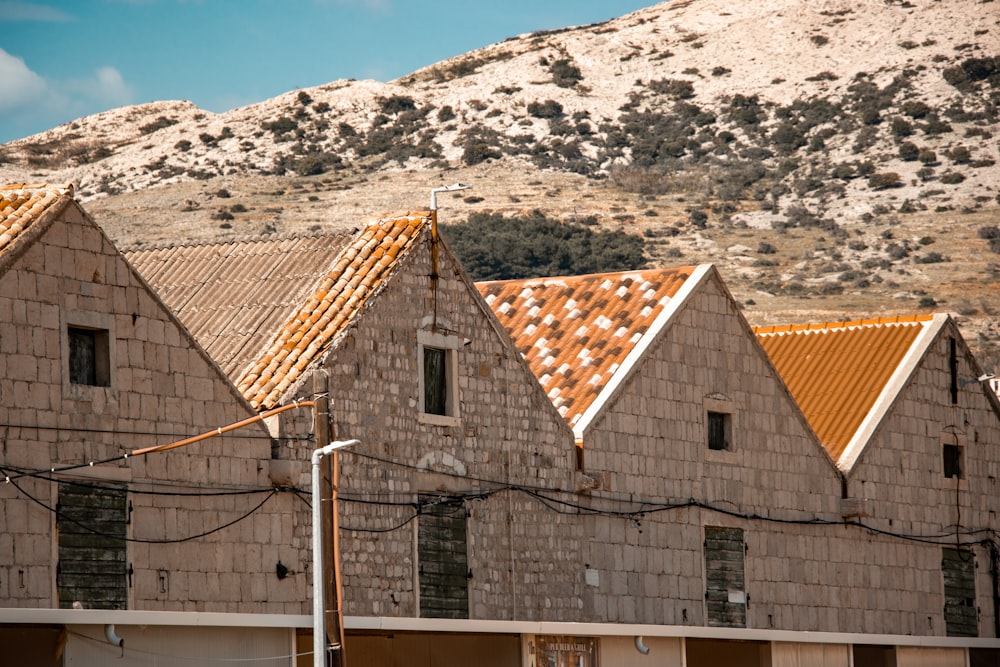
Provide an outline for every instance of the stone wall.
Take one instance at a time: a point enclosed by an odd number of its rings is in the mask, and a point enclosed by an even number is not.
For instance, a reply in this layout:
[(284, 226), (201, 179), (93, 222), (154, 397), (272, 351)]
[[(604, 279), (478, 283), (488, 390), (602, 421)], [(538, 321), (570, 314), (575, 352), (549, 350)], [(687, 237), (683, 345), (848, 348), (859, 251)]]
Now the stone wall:
[[(563, 517), (516, 487), (566, 490), (573, 484), (573, 439), (570, 431), (475, 290), (442, 245), (437, 292), (431, 292), (430, 237), (426, 231), (375, 299), (328, 355), (324, 367), (329, 373), (334, 438), (361, 440), (356, 450), (341, 450), (341, 525), (346, 614), (366, 616), (418, 616), (420, 567), (416, 560), (419, 526), (416, 505), (419, 494), (483, 495), (467, 499), (469, 617), (481, 619), (573, 619), (579, 608), (583, 582), (580, 523), (576, 517)], [(428, 418), (420, 413), (418, 347), (432, 333), (454, 341), (459, 392), (458, 417), (451, 419)], [(310, 426), (303, 419), (283, 424), (284, 434), (301, 433)], [(311, 380), (304, 380), (295, 393), (302, 398), (310, 397)]]
[[(0, 425), (4, 467), (33, 470), (116, 457), (136, 449), (167, 443), (243, 420), (253, 414), (237, 392), (77, 205), (71, 204), (21, 255), (12, 257), (0, 283)], [(253, 513), (252, 509), (268, 495), (271, 440), (263, 427), (257, 425), (183, 448), (86, 468), (60, 480), (103, 481), (127, 485), (129, 510), (126, 583), (129, 609), (307, 613), (308, 542), (294, 530), (304, 504), (291, 494), (278, 494)], [(21, 478), (0, 486), (0, 606), (57, 607), (74, 601), (57, 599), (56, 573), (58, 484), (45, 479)], [(109, 332), (110, 380), (108, 387), (71, 383), (67, 378), (67, 326), (80, 326)], [(303, 574), (279, 580), (275, 573), (278, 560)], [(209, 492), (258, 489), (263, 492), (243, 495), (197, 495)], [(202, 537), (184, 539), (213, 530), (248, 513), (248, 519)]]

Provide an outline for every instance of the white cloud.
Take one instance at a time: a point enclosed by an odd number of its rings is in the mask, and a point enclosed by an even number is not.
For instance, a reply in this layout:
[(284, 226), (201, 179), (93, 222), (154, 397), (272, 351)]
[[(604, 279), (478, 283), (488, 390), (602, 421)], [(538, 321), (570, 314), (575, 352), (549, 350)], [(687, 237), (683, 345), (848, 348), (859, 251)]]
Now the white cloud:
[(0, 113), (24, 108), (44, 102), (49, 95), (48, 86), (43, 78), (28, 68), (23, 59), (12, 55), (0, 48), (0, 81), (4, 81), (4, 95), (0, 97)]
[(98, 69), (95, 74), (96, 84), (92, 91), (92, 97), (99, 102), (105, 102), (111, 105), (119, 106), (131, 103), (133, 99), (134, 91), (124, 80), (119, 71), (113, 67), (105, 66)]
[(0, 2), (0, 20), (7, 21), (61, 22), (75, 20), (72, 15), (59, 9), (45, 5), (23, 2)]
[(40, 131), (77, 118), (133, 103), (135, 92), (116, 68), (108, 66), (98, 68), (90, 75), (68, 80), (48, 79), (31, 70), (22, 58), (13, 55), (0, 48), (0, 78), (5, 88), (0, 97), (0, 142)]

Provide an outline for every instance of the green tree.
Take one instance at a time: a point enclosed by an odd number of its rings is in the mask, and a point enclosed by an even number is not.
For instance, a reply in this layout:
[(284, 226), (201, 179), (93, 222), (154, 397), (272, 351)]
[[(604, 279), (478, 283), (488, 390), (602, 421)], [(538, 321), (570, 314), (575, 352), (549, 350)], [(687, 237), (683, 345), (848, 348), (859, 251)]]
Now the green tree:
[(533, 277), (573, 275), (638, 269), (645, 267), (644, 244), (642, 237), (619, 231), (593, 230), (594, 219), (587, 219), (592, 224), (566, 223), (547, 217), (537, 210), (527, 215), (508, 218), (496, 213), (473, 213), (465, 223), (442, 225), (442, 235), (474, 280), (524, 279)]

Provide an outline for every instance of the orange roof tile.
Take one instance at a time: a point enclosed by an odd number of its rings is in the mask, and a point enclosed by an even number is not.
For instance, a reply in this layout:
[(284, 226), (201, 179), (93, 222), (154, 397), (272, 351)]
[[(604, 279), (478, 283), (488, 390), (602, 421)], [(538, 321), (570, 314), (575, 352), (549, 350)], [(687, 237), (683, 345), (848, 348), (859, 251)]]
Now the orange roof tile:
[(812, 427), (834, 461), (839, 460), (925, 326), (931, 323), (933, 316), (926, 315), (829, 323), (755, 328), (755, 333)]
[(571, 426), (575, 425), (594, 401), (670, 300), (694, 271), (695, 266), (669, 270), (663, 269), (566, 277), (477, 283), (477, 287), (497, 317), (507, 330), (555, 406)]
[(267, 347), (246, 370), (237, 383), (239, 389), (255, 408), (269, 408), (277, 405), (283, 394), (297, 382), (310, 364), (321, 356), (364, 308), (370, 299), (381, 287), (429, 221), (428, 213), (413, 213), (380, 220), (364, 228), (340, 254), (329, 272), (320, 280), (313, 293), (299, 309), (280, 329)]
[(73, 195), (73, 185), (30, 184), (16, 184), (0, 185), (0, 253), (10, 246), (20, 235), (49, 211), (60, 210)]

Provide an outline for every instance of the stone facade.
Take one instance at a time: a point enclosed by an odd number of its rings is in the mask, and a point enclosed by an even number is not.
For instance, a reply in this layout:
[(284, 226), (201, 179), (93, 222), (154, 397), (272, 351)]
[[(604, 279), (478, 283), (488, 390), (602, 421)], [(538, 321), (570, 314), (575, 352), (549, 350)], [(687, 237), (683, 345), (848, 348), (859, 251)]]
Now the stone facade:
[[(583, 540), (580, 521), (554, 514), (522, 489), (569, 489), (573, 483), (573, 436), (448, 250), (441, 245), (437, 287), (432, 289), (429, 227), (401, 260), (393, 276), (321, 362), (330, 377), (330, 407), (335, 439), (359, 438), (361, 446), (340, 452), (343, 573), (346, 614), (362, 616), (419, 616), (420, 565), (417, 555), (421, 518), (415, 514), (420, 496), (463, 496), (467, 517), (469, 618), (534, 620), (576, 618), (582, 596), (583, 576), (579, 561)], [(419, 350), (423, 340), (451, 346), (458, 391), (457, 416), (443, 417), (421, 413)], [(300, 415), (283, 423), (283, 434), (301, 433), (310, 427)], [(308, 377), (288, 397), (310, 398), (312, 387)]]
[[(863, 500), (867, 512), (866, 523), (886, 532), (920, 535), (959, 532), (962, 542), (978, 542), (997, 535), (997, 479), (1000, 474), (1000, 425), (995, 394), (976, 379), (981, 372), (951, 319), (939, 330), (873, 436), (846, 477), (847, 495)], [(879, 540), (868, 550), (865, 569), (857, 581), (863, 591), (861, 595), (878, 600), (890, 613), (868, 614), (864, 624), (856, 623), (848, 631), (884, 632), (941, 635), (947, 631), (942, 613), (945, 603), (942, 576), (942, 548), (950, 545)], [(975, 604), (980, 636), (996, 636), (995, 579), (988, 543), (983, 542), (971, 548), (976, 560)], [(962, 476), (946, 477), (943, 470), (943, 449), (946, 444), (962, 448)], [(953, 402), (951, 361), (953, 341), (957, 392)]]
[[(747, 540), (746, 571), (750, 627), (768, 627), (763, 601), (778, 599), (780, 609), (770, 610), (772, 626), (798, 630), (806, 614), (790, 605), (809, 598), (805, 590), (787, 590), (795, 580), (786, 558), (766, 559), (768, 540), (783, 553), (799, 541), (789, 526), (774, 527), (707, 509), (710, 505), (733, 513), (802, 520), (837, 516), (840, 478), (757, 343), (715, 271), (711, 270), (674, 315), (636, 368), (626, 370), (628, 379), (582, 435), (588, 473), (608, 479), (607, 495), (632, 499), (654, 499), (680, 508), (644, 513), (633, 523), (609, 516), (589, 520), (587, 561), (598, 573), (587, 597), (587, 619), (631, 623), (705, 625), (704, 526), (743, 528)], [(731, 422), (731, 450), (712, 451), (707, 445), (706, 417), (709, 411), (726, 414)], [(815, 561), (822, 561), (822, 549), (817, 550)], [(627, 506), (642, 509), (637, 501)]]
[[(91, 599), (60, 599), (57, 572), (61, 548), (56, 511), (62, 485), (94, 483), (127, 489), (126, 567), (118, 576), (129, 609), (294, 613), (308, 613), (307, 574), (279, 580), (275, 573), (279, 560), (298, 571), (309, 559), (307, 535), (296, 534), (302, 503), (291, 493), (279, 493), (252, 512), (271, 493), (268, 472), (272, 440), (260, 424), (183, 448), (124, 459), (121, 455), (142, 448), (171, 442), (249, 418), (255, 413), (78, 205), (71, 201), (55, 219), (38, 221), (27, 236), (0, 255), (0, 422), (2, 430), (2, 467), (13, 480), (0, 486), (0, 607), (93, 606)], [(71, 331), (97, 332), (96, 347), (104, 349), (107, 376), (93, 385), (70, 381)], [(47, 478), (16, 475), (20, 471), (33, 471), (111, 458), (119, 460), (58, 475), (58, 483)], [(243, 495), (216, 495), (227, 490), (249, 492)], [(249, 518), (221, 527), (249, 513)]]
[[(749, 629), (936, 636), (948, 635), (941, 540), (915, 541), (902, 536), (953, 534), (957, 526), (964, 543), (990, 537), (994, 528), (1000, 409), (995, 396), (973, 381), (980, 373), (950, 319), (924, 351), (852, 468), (840, 471), (820, 443), (714, 269), (703, 270), (641, 356), (619, 370), (615, 387), (575, 433), (557, 412), (508, 336), (443, 243), (435, 255), (429, 226), (422, 229), (358, 313), (310, 368), (328, 376), (332, 438), (361, 440), (361, 446), (338, 454), (345, 615), (410, 618), (426, 615), (432, 577), (428, 531), (439, 506), (457, 507), (465, 515), (462, 530), (448, 535), (468, 575), (447, 585), (468, 603), (453, 616), (470, 619), (745, 627)], [(5, 471), (32, 470), (107, 458), (244, 420), (255, 412), (75, 203), (24, 247), (4, 254), (0, 290), (0, 414)], [(179, 449), (99, 466), (99, 477), (128, 488), (128, 609), (308, 613), (310, 597), (309, 507), (295, 493), (280, 491), (264, 502), (275, 470), (292, 468), (291, 483), (308, 489), (307, 461), (315, 443), (312, 410), (297, 408), (271, 420), (276, 439), (257, 426)], [(35, 476), (0, 486), (4, 534), (0, 536), (0, 604), (10, 607), (59, 607), (57, 519), (28, 495), (55, 509), (60, 499), (57, 484)], [(67, 381), (67, 331), (75, 327), (108, 333), (111, 376), (107, 387)], [(976, 633), (996, 636), (991, 550), (985, 541), (973, 547)], [(447, 387), (441, 410), (427, 408), (428, 356), (439, 352)], [(961, 476), (942, 475), (942, 447), (961, 447)], [(281, 402), (313, 398), (312, 375), (305, 372)], [(209, 488), (253, 492), (242, 495), (202, 495)], [(78, 481), (93, 481), (95, 474), (74, 471)]]

